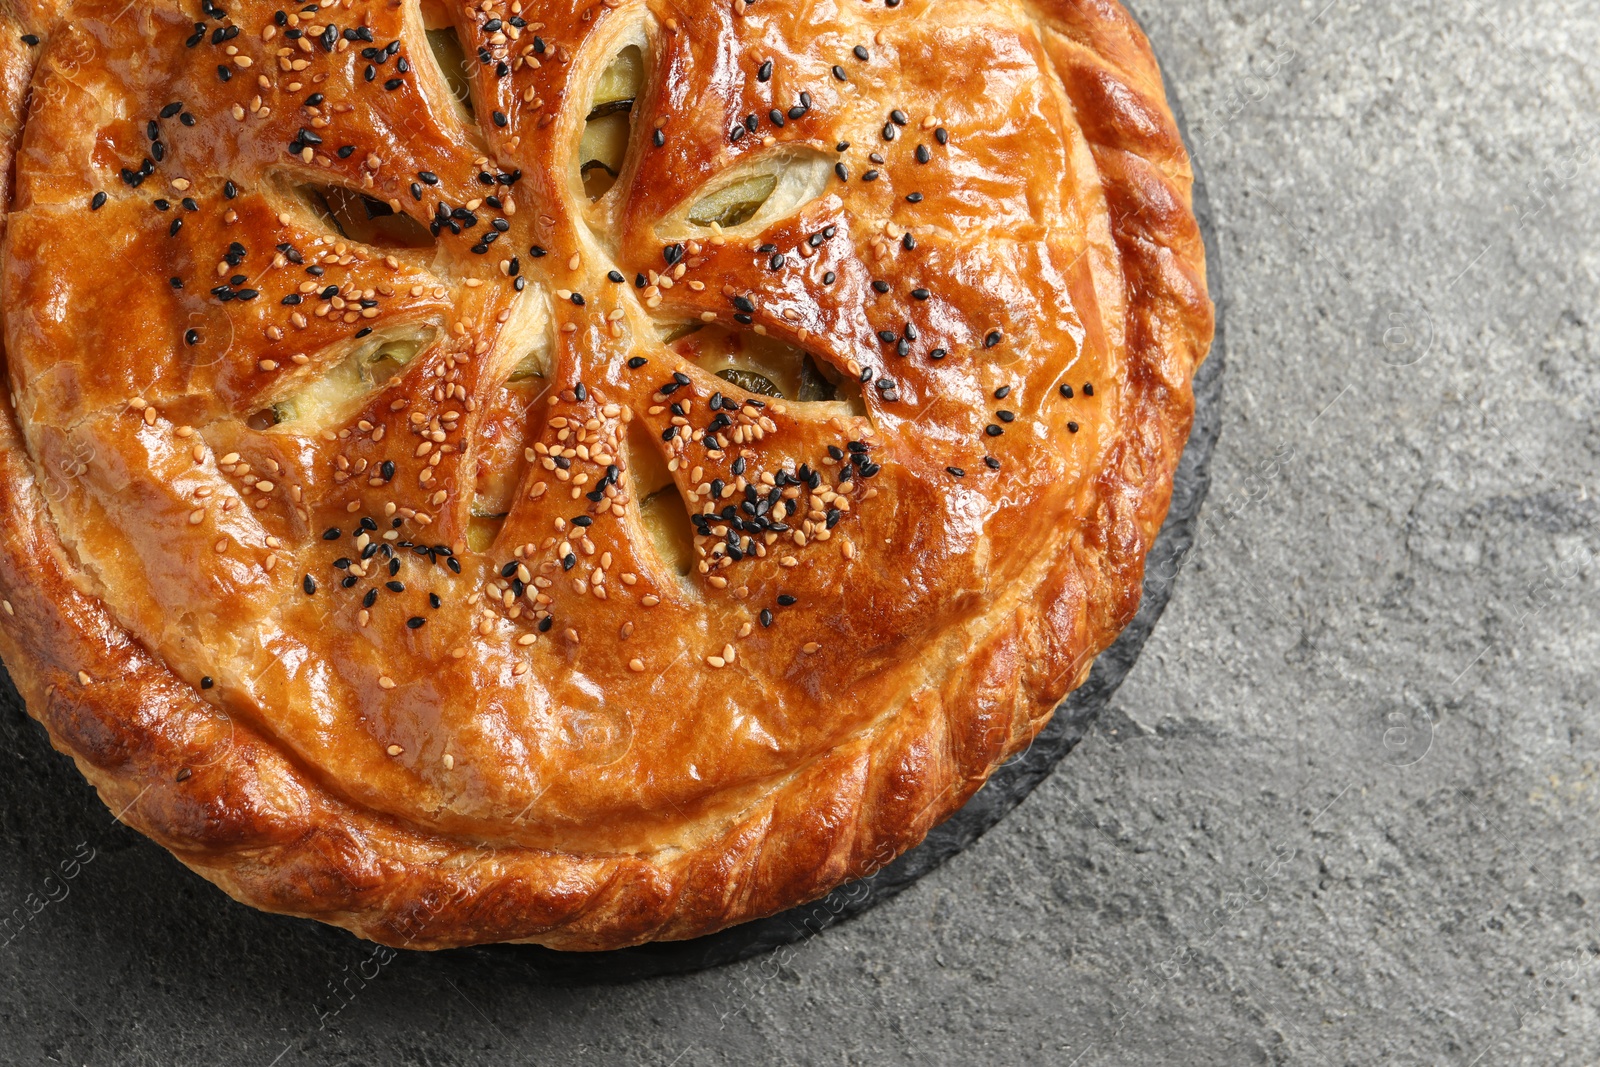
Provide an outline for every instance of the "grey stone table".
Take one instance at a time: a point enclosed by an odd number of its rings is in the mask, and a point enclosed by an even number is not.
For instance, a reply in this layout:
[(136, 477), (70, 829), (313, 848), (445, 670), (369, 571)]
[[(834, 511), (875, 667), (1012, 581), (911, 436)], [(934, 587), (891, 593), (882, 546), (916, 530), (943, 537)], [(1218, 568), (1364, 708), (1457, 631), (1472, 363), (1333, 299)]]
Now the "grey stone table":
[[(82, 846), (95, 851), (61, 899), (0, 950), (0, 1062), (80, 1064), (912, 1064), (1587, 1064), (1600, 1047), (1600, 619), (1597, 614), (1600, 435), (1600, 7), (1575, 0), (1477, 6), (1472, 0), (1147, 0), (1139, 8), (1186, 116), (1214, 210), (1229, 327), (1223, 430), (1196, 547), (1138, 664), (1084, 743), (1007, 819), (957, 858), (869, 914), (766, 957), (685, 977), (565, 990), (495, 982), (491, 972), (438, 983), (409, 957), (374, 962), (361, 942), (332, 934), (307, 953), (300, 923), (239, 911), (238, 944), (155, 970), (148, 947), (184, 939), (185, 904), (141, 891), (140, 871), (168, 859), (113, 823), (25, 722), (0, 724), (0, 774), (58, 778), (72, 833), (33, 812), (0, 811), (0, 824), (27, 859), (0, 871), (0, 900), (9, 909)], [(316, 1006), (331, 983), (354, 990), (321, 1021)], [(214, 892), (188, 877), (184, 895)]]

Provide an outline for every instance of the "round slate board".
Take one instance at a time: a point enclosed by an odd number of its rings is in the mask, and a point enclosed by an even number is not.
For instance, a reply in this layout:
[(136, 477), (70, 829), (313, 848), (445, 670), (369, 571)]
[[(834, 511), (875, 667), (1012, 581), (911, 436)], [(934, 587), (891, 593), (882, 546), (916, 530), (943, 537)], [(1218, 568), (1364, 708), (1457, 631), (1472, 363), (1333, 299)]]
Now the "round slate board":
[[(931, 832), (923, 843), (871, 877), (840, 888), (817, 902), (699, 939), (590, 954), (563, 953), (534, 946), (493, 946), (414, 955), (413, 966), (436, 970), (435, 978), (491, 973), (498, 982), (559, 986), (620, 983), (653, 976), (685, 973), (742, 960), (788, 945), (863, 913), (895, 895), (973, 843), (1018, 805), (1077, 744), (1126, 676), (1163, 611), (1193, 540), (1199, 509), (1209, 487), (1209, 465), (1220, 430), (1224, 353), (1222, 281), (1207, 194), (1196, 163), (1195, 206), (1207, 247), (1210, 288), (1218, 309), (1216, 340), (1210, 357), (1196, 377), (1196, 423), (1176, 476), (1170, 513), (1148, 560), (1143, 599), (1136, 618), (1096, 662), (1088, 681), (1067, 699), (1027, 751), (1000, 768), (964, 808)], [(293, 924), (291, 936), (274, 930), (275, 954), (315, 958), (352, 936), (316, 923), (264, 915), (238, 905), (185, 869), (155, 845), (117, 823), (107, 827), (108, 815), (69, 761), (51, 750), (43, 730), (29, 719), (8, 677), (0, 675), (0, 871), (48, 873), (79, 841), (96, 840), (98, 853), (137, 849), (143, 857), (124, 892), (84, 893), (59, 920), (126, 932), (155, 973), (179, 973), (198, 951), (214, 959), (253, 951), (244, 947), (269, 925)], [(162, 901), (183, 914), (160, 916), (162, 923), (181, 927), (182, 937), (154, 937), (144, 924), (127, 922), (128, 900)], [(83, 915), (80, 909), (103, 909), (103, 915)]]

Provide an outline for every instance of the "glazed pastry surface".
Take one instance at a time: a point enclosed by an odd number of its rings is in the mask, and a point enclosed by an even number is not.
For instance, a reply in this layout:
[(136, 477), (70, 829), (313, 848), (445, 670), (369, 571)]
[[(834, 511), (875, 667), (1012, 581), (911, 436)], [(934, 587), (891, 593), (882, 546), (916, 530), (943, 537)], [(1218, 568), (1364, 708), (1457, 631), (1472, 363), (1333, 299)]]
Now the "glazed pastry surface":
[(30, 708), (120, 816), (238, 899), (414, 949), (511, 940), (588, 950), (695, 936), (812, 899), (909, 849), (1029, 741), (1132, 615), (1192, 416), (1191, 379), (1212, 338), (1202, 245), (1190, 208), (1191, 171), (1144, 36), (1114, 0), (836, 2), (355, 2), (302, 6), (44, 0), (1, 17), (0, 114), (10, 173), (0, 278), (10, 399), (0, 431), (0, 653)]

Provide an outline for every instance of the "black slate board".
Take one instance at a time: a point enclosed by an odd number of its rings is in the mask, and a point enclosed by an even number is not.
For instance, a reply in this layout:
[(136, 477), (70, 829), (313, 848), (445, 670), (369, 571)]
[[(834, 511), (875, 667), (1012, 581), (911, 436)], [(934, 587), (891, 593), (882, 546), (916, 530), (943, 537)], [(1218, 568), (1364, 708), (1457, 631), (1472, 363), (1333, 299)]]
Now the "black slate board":
[[(617, 983), (705, 969), (767, 953), (871, 910), (974, 843), (1028, 795), (1078, 743), (1131, 669), (1166, 604), (1195, 535), (1198, 513), (1210, 485), (1209, 465), (1220, 430), (1224, 371), (1223, 286), (1207, 193), (1196, 162), (1195, 206), (1208, 251), (1209, 282), (1219, 315), (1212, 354), (1196, 378), (1196, 422), (1176, 477), (1170, 513), (1149, 558), (1141, 610), (1116, 642), (1098, 659), (1086, 684), (1068, 698), (1028, 750), (1001, 768), (962, 810), (930, 833), (924, 843), (871, 877), (839, 889), (820, 901), (700, 939), (591, 954), (562, 953), (533, 946), (492, 946), (412, 956), (411, 966), (433, 971), (433, 979), (487, 975), (504, 984), (569, 986)], [(0, 673), (0, 899), (9, 909), (85, 841), (94, 841), (97, 854), (137, 851), (138, 863), (94, 869), (97, 879), (117, 878), (126, 884), (83, 895), (53, 919), (135, 940), (154, 974), (182, 974), (199, 953), (220, 969), (259, 972), (261, 940), (269, 942), (284, 974), (302, 973), (310, 961), (349, 956), (353, 936), (315, 923), (265, 915), (236, 904), (137, 833), (109, 821), (109, 816), (68, 759), (52, 751), (41, 727), (29, 720), (8, 677)], [(129, 901), (166, 907), (166, 913), (130, 921)], [(7, 891), (5, 872), (23, 873), (17, 892)], [(163, 926), (180, 936), (157, 936), (153, 930)]]

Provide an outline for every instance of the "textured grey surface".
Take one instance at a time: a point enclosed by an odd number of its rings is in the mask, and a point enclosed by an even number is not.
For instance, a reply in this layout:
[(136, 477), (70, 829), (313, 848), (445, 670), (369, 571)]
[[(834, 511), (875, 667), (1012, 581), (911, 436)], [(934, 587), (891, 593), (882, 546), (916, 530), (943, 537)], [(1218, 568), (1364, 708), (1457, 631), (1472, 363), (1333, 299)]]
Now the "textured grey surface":
[[(0, 723), (0, 774), (57, 780), (65, 815), (0, 811), (9, 840), (0, 903), (20, 901), (86, 841), (95, 856), (0, 954), (0, 1058), (10, 1062), (197, 1064), (574, 1062), (663, 1064), (1044, 1062), (1070, 1064), (1586, 1064), (1600, 1048), (1600, 884), (1600, 627), (1597, 622), (1600, 353), (1595, 322), (1600, 266), (1599, 10), (1591, 3), (1172, 1), (1140, 6), (1208, 176), (1230, 304), (1225, 422), (1198, 546), (1177, 575), (1169, 610), (1107, 715), (1051, 778), (980, 843), (869, 915), (769, 957), (689, 977), (565, 992), (506, 982), (480, 967), (446, 978), (404, 956), (359, 973), (370, 951), (351, 938), (240, 910), (231, 940), (198, 943), (187, 966), (153, 968), (154, 946), (185, 942), (187, 899), (213, 892), (193, 878), (142, 875), (167, 859), (112, 823), (27, 723)], [(347, 980), (344, 1008), (318, 1025), (332, 984)]]

